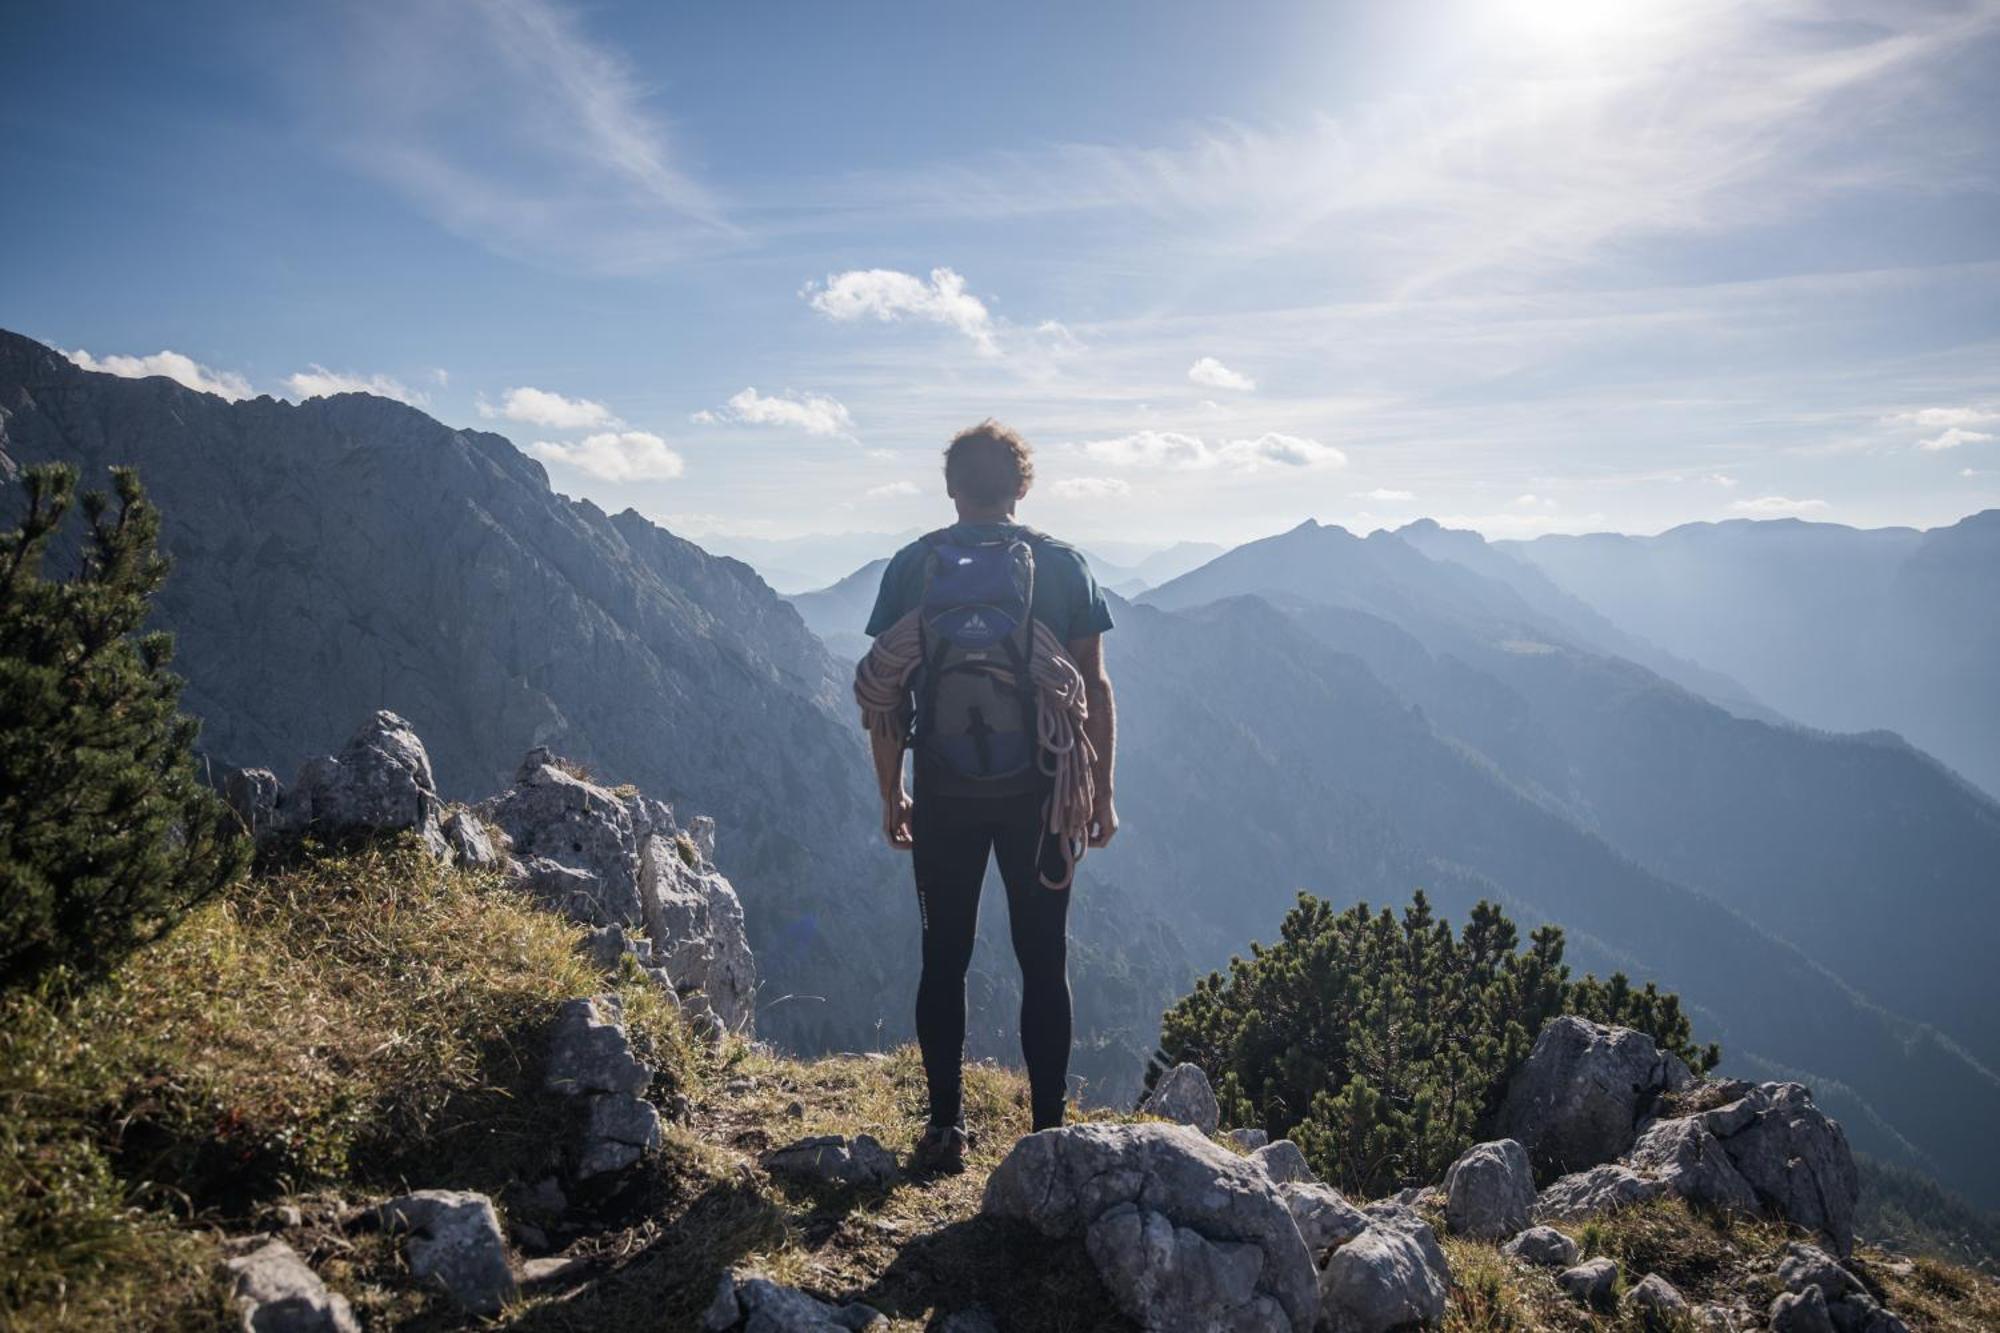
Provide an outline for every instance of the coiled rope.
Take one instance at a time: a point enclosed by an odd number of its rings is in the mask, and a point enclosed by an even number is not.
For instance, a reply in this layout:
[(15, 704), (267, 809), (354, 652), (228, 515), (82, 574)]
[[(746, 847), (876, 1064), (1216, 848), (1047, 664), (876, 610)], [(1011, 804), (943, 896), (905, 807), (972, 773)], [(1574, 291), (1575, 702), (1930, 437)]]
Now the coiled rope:
[[(1042, 813), (1044, 831), (1056, 839), (1064, 861), (1060, 879), (1052, 880), (1038, 869), (1039, 882), (1050, 890), (1067, 890), (1087, 846), (1095, 796), (1095, 752), (1084, 726), (1088, 713), (1085, 680), (1064, 647), (1041, 622), (1034, 620), (1029, 659), (1035, 689), (1038, 768), (1053, 784)], [(912, 610), (877, 638), (856, 669), (854, 692), (864, 727), (878, 738), (900, 743), (907, 735), (911, 677), (924, 660), (920, 611)], [(1007, 684), (1015, 683), (1013, 672), (998, 664), (994, 673)]]

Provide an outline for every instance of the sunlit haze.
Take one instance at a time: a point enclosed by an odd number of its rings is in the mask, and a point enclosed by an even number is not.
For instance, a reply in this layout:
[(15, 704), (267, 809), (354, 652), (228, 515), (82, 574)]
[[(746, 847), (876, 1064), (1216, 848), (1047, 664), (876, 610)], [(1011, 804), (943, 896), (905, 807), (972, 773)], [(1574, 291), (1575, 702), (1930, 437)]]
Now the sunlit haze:
[(646, 514), (695, 539), (910, 530), (943, 513), (937, 451), (955, 428), (997, 415), (1037, 442), (1041, 479), (1022, 517), (1089, 542), (1239, 541), (1313, 518), (1362, 530), (1428, 516), (1502, 537), (1751, 517), (1933, 526), (2000, 503), (2000, 4), (1525, 0), (1403, 5), (615, 6), (512, 0), (490, 4), (46, 6), (11, 12), (0, 110), (7, 175), (0, 322), (115, 374), (161, 373), (230, 397), (365, 390), (407, 400), (451, 424), (501, 432), (544, 463), (559, 491)]

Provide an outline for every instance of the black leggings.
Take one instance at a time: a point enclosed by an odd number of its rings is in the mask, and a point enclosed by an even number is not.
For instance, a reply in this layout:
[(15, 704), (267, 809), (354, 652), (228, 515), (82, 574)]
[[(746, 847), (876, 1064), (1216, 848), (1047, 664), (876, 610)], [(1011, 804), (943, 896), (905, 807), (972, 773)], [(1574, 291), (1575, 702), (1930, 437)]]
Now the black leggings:
[(1022, 973), (1021, 1043), (1030, 1082), (1034, 1129), (1061, 1125), (1071, 1033), (1071, 997), (1066, 972), (1066, 918), (1070, 893), (1042, 887), (1037, 867), (1056, 877), (1061, 871), (1059, 845), (1042, 834), (1040, 794), (1005, 797), (926, 796), (920, 785), (914, 800), (912, 831), (914, 872), (922, 918), (922, 974), (917, 996), (916, 1027), (928, 1082), (931, 1124), (962, 1123), (962, 1068), (966, 1023), (965, 980), (973, 950), (980, 894), (990, 850), (997, 861), (1006, 891), (1013, 948)]

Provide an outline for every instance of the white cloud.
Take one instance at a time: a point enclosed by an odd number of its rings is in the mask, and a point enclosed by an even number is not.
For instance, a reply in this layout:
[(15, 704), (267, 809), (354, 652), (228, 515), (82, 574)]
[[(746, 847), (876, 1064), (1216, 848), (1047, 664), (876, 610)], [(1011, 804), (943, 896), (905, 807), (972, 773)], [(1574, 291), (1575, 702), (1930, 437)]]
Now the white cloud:
[(1057, 480), (1051, 485), (1054, 495), (1068, 499), (1085, 499), (1129, 495), (1132, 489), (1130, 483), (1120, 478), (1093, 476), (1083, 476)]
[(1416, 494), (1407, 490), (1387, 488), (1376, 488), (1365, 492), (1357, 492), (1355, 497), (1378, 501), (1402, 502), (1414, 500)]
[(1253, 392), (1257, 386), (1255, 380), (1228, 367), (1212, 356), (1201, 356), (1189, 367), (1186, 378), (1193, 383), (1209, 387)]
[(882, 322), (896, 322), (906, 317), (945, 325), (963, 334), (984, 354), (997, 354), (992, 317), (984, 302), (965, 291), (965, 279), (948, 267), (933, 268), (928, 282), (911, 274), (887, 269), (851, 270), (828, 276), (824, 284), (809, 283), (802, 293), (814, 310), (838, 322), (850, 322), (870, 317)]
[(1556, 505), (1552, 498), (1539, 496), (1531, 493), (1517, 495), (1511, 502), (1513, 506), (1524, 509), (1545, 508), (1552, 508)]
[(112, 355), (101, 358), (94, 357), (83, 348), (64, 354), (80, 368), (130, 378), (164, 376), (196, 391), (214, 394), (232, 402), (251, 397), (252, 391), (247, 378), (237, 373), (217, 370), (199, 363), (184, 354), (168, 350), (145, 356)]
[(439, 225), (506, 255), (569, 269), (618, 273), (651, 270), (740, 241), (721, 200), (679, 164), (672, 137), (656, 111), (655, 73), (638, 71), (620, 52), (593, 40), (571, 7), (544, 0), (490, 0), (476, 4), (404, 4), (343, 7), (346, 30), (327, 46), (345, 56), (322, 67), (308, 61), (295, 84), (309, 115), (319, 118), (326, 139), (361, 169), (398, 189)]
[(1954, 449), (1966, 444), (1991, 442), (1995, 437), (1993, 433), (1970, 430), (1957, 426), (1950, 426), (1936, 436), (1917, 441), (1917, 449), (1934, 452)]
[(396, 379), (384, 375), (360, 376), (330, 371), (315, 363), (309, 370), (289, 375), (285, 382), (290, 391), (300, 399), (331, 396), (344, 393), (365, 393), (392, 399), (414, 406), (425, 406), (429, 400), (426, 395), (409, 389)]
[(723, 411), (702, 410), (692, 415), (697, 424), (720, 424), (725, 422), (798, 428), (812, 435), (852, 437), (853, 423), (848, 409), (836, 399), (821, 395), (787, 393), (775, 396), (760, 395), (753, 387), (748, 387), (728, 399)]
[(1706, 480), (1715, 485), (1731, 490), (1739, 484), (1737, 478), (1722, 473), (1713, 473), (1707, 475)]
[(604, 404), (585, 399), (571, 399), (560, 394), (531, 387), (515, 387), (507, 390), (498, 408), (482, 400), (477, 403), (478, 414), (489, 419), (497, 417), (558, 430), (578, 430), (623, 425)]
[(441, 387), (448, 387), (450, 379), (448, 370), (441, 368), (435, 368), (430, 373), (435, 382)]
[(1201, 437), (1178, 432), (1146, 430), (1115, 438), (1086, 442), (1078, 447), (1089, 458), (1116, 466), (1195, 470), (1219, 467), (1249, 472), (1270, 465), (1305, 468), (1336, 468), (1344, 466), (1347, 458), (1339, 449), (1308, 438), (1279, 433), (1268, 433), (1252, 438), (1209, 441)]
[(1065, 324), (1055, 320), (1046, 320), (1036, 326), (1035, 331), (1047, 350), (1058, 355), (1084, 351), (1085, 345)]
[(1987, 471), (1970, 467), (1961, 468), (1959, 475), (1963, 478), (1969, 479), (1987, 475)]
[(665, 480), (680, 477), (685, 471), (685, 460), (658, 435), (641, 431), (593, 433), (577, 443), (544, 441), (531, 442), (527, 451), (539, 459), (568, 466), (603, 480), (616, 481)]
[(1737, 511), (1759, 515), (1798, 515), (1823, 511), (1830, 507), (1824, 499), (1795, 499), (1774, 495), (1736, 501), (1731, 506)]
[(1910, 425), (1928, 429), (1971, 425), (1995, 419), (2000, 413), (1969, 407), (1946, 408), (1934, 407), (1894, 414), (1887, 419), (1890, 423)]
[(920, 494), (920, 487), (912, 481), (900, 480), (873, 487), (866, 491), (866, 495), (871, 498), (890, 498), (915, 496)]

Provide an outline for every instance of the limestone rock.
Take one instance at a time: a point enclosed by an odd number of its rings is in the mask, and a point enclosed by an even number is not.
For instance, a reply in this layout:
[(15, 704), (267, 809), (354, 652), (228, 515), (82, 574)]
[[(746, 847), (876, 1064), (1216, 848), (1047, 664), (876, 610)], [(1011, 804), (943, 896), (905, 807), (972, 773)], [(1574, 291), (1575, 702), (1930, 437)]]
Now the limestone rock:
[(230, 1300), (238, 1312), (243, 1333), (360, 1333), (360, 1327), (345, 1297), (329, 1291), (316, 1274), (286, 1242), (272, 1239), (250, 1252), (224, 1260), (220, 1271), (230, 1285)]
[(1642, 1134), (1625, 1160), (1634, 1168), (1658, 1181), (1669, 1191), (1690, 1201), (1729, 1211), (1754, 1214), (1760, 1209), (1757, 1195), (1732, 1162), (1721, 1143), (1697, 1117), (1657, 1121)]
[(377, 1215), (385, 1231), (406, 1236), (405, 1248), (412, 1274), (437, 1284), (461, 1307), (475, 1314), (493, 1315), (518, 1294), (509, 1264), (505, 1241), (493, 1205), (485, 1194), (427, 1189), (392, 1199), (378, 1207)]
[(1538, 1266), (1565, 1270), (1575, 1264), (1578, 1253), (1577, 1243), (1559, 1230), (1545, 1225), (1537, 1225), (1522, 1231), (1502, 1246), (1503, 1253)]
[[(716, 869), (697, 841), (697, 858), (691, 863), (681, 854), (679, 839), (655, 834), (642, 843), (641, 896), (647, 914), (645, 923), (654, 943), (654, 961), (668, 971), (678, 991), (700, 995), (726, 1030), (747, 1033), (754, 1030), (756, 970), (746, 933), (743, 907), (732, 885)], [(709, 821), (708, 847), (713, 848), (713, 823)]]
[(1633, 1144), (1640, 1115), (1685, 1067), (1672, 1071), (1651, 1036), (1629, 1029), (1601, 1025), (1567, 1014), (1546, 1023), (1528, 1057), (1512, 1079), (1495, 1121), (1499, 1134), (1522, 1143), (1536, 1172), (1544, 1177), (1583, 1170), (1616, 1159)]
[(1453, 1163), (1445, 1175), (1447, 1225), (1453, 1233), (1484, 1239), (1497, 1239), (1518, 1233), (1528, 1226), (1536, 1195), (1532, 1172), (1526, 1151), (1515, 1140), (1505, 1139), (1472, 1146)]
[(544, 1083), (551, 1090), (569, 1094), (598, 1093), (642, 1093), (652, 1080), (652, 1071), (633, 1054), (623, 1025), (622, 1008), (615, 994), (569, 1000), (562, 1005), (551, 1031)]
[(225, 800), (242, 822), (247, 833), (254, 839), (271, 831), (276, 823), (282, 790), (281, 782), (271, 770), (258, 768), (238, 768), (225, 775), (223, 792)]
[(1541, 1191), (1536, 1204), (1536, 1216), (1550, 1220), (1570, 1220), (1655, 1199), (1665, 1192), (1665, 1186), (1622, 1165), (1608, 1164), (1562, 1177)]
[(766, 1154), (762, 1164), (773, 1174), (820, 1186), (843, 1186), (880, 1189), (893, 1183), (899, 1172), (897, 1158), (871, 1135), (861, 1134), (849, 1140), (840, 1136), (818, 1136), (802, 1139)]
[(1434, 1324), (1443, 1316), (1448, 1295), (1446, 1279), (1413, 1231), (1387, 1224), (1374, 1226), (1333, 1252), (1320, 1277), (1322, 1326), (1345, 1333), (1382, 1333), (1416, 1324)]
[(1246, 1152), (1252, 1151), (1265, 1146), (1270, 1142), (1268, 1133), (1260, 1128), (1236, 1128), (1230, 1130), (1223, 1136), (1226, 1141)]
[(502, 865), (506, 859), (491, 831), (477, 815), (463, 808), (453, 808), (441, 822), (441, 832), (456, 864), (469, 869), (489, 869)]
[[(583, 892), (555, 903), (586, 924), (642, 925), (644, 917), (639, 894), (637, 848), (631, 818), (625, 804), (608, 790), (563, 771), (545, 750), (536, 750), (524, 761), (512, 789), (482, 804), (479, 814), (510, 836), (516, 854), (533, 867), (538, 860), (566, 869), (572, 887)], [(546, 896), (543, 883), (532, 884), (537, 896)]]
[(1183, 1062), (1161, 1076), (1140, 1107), (1142, 1112), (1177, 1123), (1192, 1126), (1205, 1135), (1213, 1135), (1218, 1127), (1220, 1116), (1219, 1105), (1204, 1071), (1194, 1064)]
[(1818, 1110), (1806, 1088), (1796, 1083), (1763, 1083), (1737, 1102), (1704, 1114), (1704, 1121), (1719, 1138), (1728, 1158), (1768, 1212), (1804, 1228), (1820, 1231), (1843, 1257), (1852, 1251), (1854, 1214), (1859, 1192), (1858, 1174), (1841, 1126)]
[(1248, 1158), (1273, 1181), (1280, 1184), (1295, 1182), (1318, 1183), (1318, 1179), (1295, 1142), (1288, 1139), (1280, 1139), (1256, 1150)]
[[(1319, 1303), (1312, 1256), (1278, 1187), (1262, 1170), (1186, 1126), (1151, 1123), (1132, 1125), (1087, 1124), (1042, 1131), (1023, 1137), (987, 1180), (982, 1213), (1020, 1221), (1051, 1237), (1089, 1235), (1098, 1220), (1113, 1215), (1090, 1252), (1110, 1262), (1109, 1239), (1130, 1236), (1146, 1243), (1145, 1258), (1098, 1268), (1116, 1302), (1135, 1320), (1160, 1309), (1156, 1294), (1167, 1289), (1200, 1293), (1157, 1328), (1264, 1328), (1305, 1333), (1313, 1324)], [(1200, 1239), (1207, 1250), (1181, 1240), (1183, 1230)]]
[(1601, 1312), (1609, 1312), (1613, 1302), (1613, 1293), (1618, 1275), (1618, 1266), (1612, 1259), (1600, 1257), (1566, 1270), (1556, 1278), (1558, 1285), (1578, 1302)]
[(1332, 1248), (1352, 1239), (1368, 1228), (1371, 1219), (1331, 1187), (1315, 1182), (1287, 1182), (1279, 1186), (1279, 1190), (1303, 1238), (1316, 1259)]
[(701, 1333), (834, 1333), (867, 1329), (886, 1322), (880, 1313), (860, 1302), (836, 1306), (764, 1277), (730, 1272), (719, 1278), (715, 1296), (702, 1317)]
[(1674, 1328), (1684, 1321), (1689, 1311), (1689, 1303), (1678, 1289), (1657, 1274), (1649, 1274), (1626, 1292), (1620, 1306), (1643, 1328), (1661, 1333)]
[(662, 1131), (659, 1113), (651, 1103), (629, 1093), (604, 1093), (590, 1097), (586, 1123), (575, 1170), (576, 1178), (583, 1180), (620, 1170), (638, 1161), (643, 1153), (659, 1146)]
[(338, 755), (307, 759), (290, 790), (283, 793), (277, 804), (277, 822), (294, 831), (316, 830), (331, 834), (413, 830), (438, 860), (450, 860), (451, 852), (440, 828), (442, 809), (426, 748), (409, 723), (393, 712), (379, 710), (356, 730)]
[(1818, 1287), (1806, 1287), (1802, 1291), (1781, 1293), (1772, 1302), (1769, 1313), (1771, 1333), (1837, 1333), (1824, 1296)]
[(1856, 1293), (1866, 1294), (1866, 1287), (1833, 1257), (1814, 1245), (1794, 1242), (1788, 1245), (1777, 1269), (1777, 1278), (1787, 1291), (1801, 1292), (1808, 1287), (1817, 1287), (1830, 1303)]

